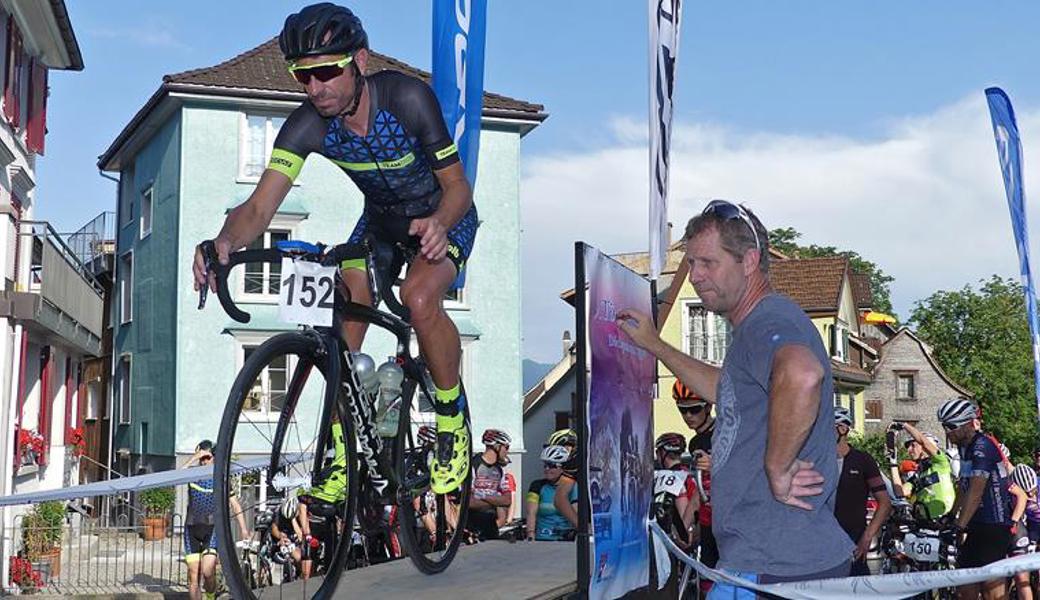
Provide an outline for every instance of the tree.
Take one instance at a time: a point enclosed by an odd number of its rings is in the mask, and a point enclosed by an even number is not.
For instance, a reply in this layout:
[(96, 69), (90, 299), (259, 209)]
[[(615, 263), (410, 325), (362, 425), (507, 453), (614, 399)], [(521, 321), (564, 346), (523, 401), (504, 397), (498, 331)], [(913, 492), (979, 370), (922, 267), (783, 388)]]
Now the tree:
[(865, 259), (856, 252), (848, 250), (841, 250), (833, 246), (821, 246), (814, 244), (806, 246), (799, 245), (798, 241), (801, 237), (801, 233), (791, 227), (774, 229), (769, 232), (769, 240), (770, 246), (792, 258), (808, 258), (841, 256), (848, 259), (851, 270), (856, 273), (865, 274), (869, 277), (871, 290), (873, 297), (873, 309), (894, 316), (889, 285), (893, 282), (894, 278), (886, 274), (874, 263)]
[(1033, 358), (1022, 286), (1013, 279), (1005, 279), (994, 275), (988, 280), (981, 280), (977, 290), (968, 285), (958, 291), (939, 291), (915, 305), (910, 321), (921, 338), (932, 347), (934, 357), (943, 370), (959, 384), (971, 391), (982, 408), (985, 428), (1006, 444), (1019, 461), (1030, 463), (1029, 457), (1037, 438), (1037, 413), (1033, 374)]

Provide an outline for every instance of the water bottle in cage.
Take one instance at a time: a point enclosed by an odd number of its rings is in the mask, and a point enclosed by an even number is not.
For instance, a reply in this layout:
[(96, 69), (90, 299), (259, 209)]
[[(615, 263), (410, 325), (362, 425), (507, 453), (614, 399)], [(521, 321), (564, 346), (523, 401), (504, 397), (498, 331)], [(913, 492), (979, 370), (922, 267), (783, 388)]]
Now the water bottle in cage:
[(377, 378), (379, 385), (379, 393), (377, 417), (377, 429), (380, 436), (387, 437), (392, 437), (396, 435), (400, 416), (401, 397), (401, 388), (404, 377), (403, 370), (397, 362), (396, 357), (391, 357), (380, 366), (377, 372)]

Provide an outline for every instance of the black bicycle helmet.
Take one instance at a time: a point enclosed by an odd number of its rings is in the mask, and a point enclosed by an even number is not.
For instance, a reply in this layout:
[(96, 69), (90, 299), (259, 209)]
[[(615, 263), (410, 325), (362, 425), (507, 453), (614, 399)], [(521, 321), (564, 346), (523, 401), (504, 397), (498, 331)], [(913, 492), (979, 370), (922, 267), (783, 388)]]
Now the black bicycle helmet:
[(286, 60), (296, 60), (302, 57), (333, 54), (344, 54), (351, 55), (358, 50), (368, 48), (368, 39), (360, 20), (349, 9), (327, 2), (308, 6), (286, 18), (279, 40), (280, 48)]

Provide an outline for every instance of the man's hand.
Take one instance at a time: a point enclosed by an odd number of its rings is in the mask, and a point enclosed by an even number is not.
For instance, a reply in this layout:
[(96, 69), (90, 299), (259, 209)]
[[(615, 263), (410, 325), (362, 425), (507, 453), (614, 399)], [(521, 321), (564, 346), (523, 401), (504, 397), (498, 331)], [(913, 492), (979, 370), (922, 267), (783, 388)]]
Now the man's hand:
[(446, 256), (448, 244), (446, 227), (435, 217), (433, 217), (412, 220), (409, 229), (409, 236), (416, 236), (420, 238), (420, 254), (430, 262), (437, 262)]
[[(193, 267), (193, 276), (194, 290), (198, 292), (202, 285), (209, 285), (210, 291), (216, 293), (216, 283), (214, 274), (207, 271), (201, 243), (196, 246)], [(221, 265), (226, 265), (229, 261), (230, 245), (227, 241), (218, 238), (213, 240), (218, 256), (218, 260)]]
[(638, 346), (653, 353), (653, 347), (661, 341), (652, 319), (641, 312), (625, 308), (617, 313), (616, 325)]
[(807, 510), (812, 510), (813, 506), (800, 498), (819, 495), (823, 492), (822, 484), (825, 478), (820, 473), (813, 469), (814, 463), (796, 459), (785, 472), (773, 473), (767, 469), (767, 475), (773, 495), (779, 501), (788, 505)]
[(711, 454), (700, 450), (694, 452), (693, 458), (695, 459), (694, 465), (696, 469), (710, 472), (712, 463)]
[(871, 538), (864, 536), (859, 541), (853, 552), (853, 559), (857, 561), (865, 558), (870, 546)]

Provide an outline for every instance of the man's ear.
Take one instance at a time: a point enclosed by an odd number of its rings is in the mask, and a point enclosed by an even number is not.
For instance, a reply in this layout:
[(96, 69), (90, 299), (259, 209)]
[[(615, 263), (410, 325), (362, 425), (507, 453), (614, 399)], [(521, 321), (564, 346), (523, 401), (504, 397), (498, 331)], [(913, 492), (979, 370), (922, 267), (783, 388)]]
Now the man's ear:
[(367, 62), (369, 58), (369, 53), (367, 49), (363, 48), (355, 52), (354, 56), (354, 60), (362, 74), (367, 74)]
[(752, 248), (746, 251), (745, 251), (742, 263), (745, 277), (749, 277), (756, 271), (758, 271), (761, 259), (761, 250), (757, 248)]

